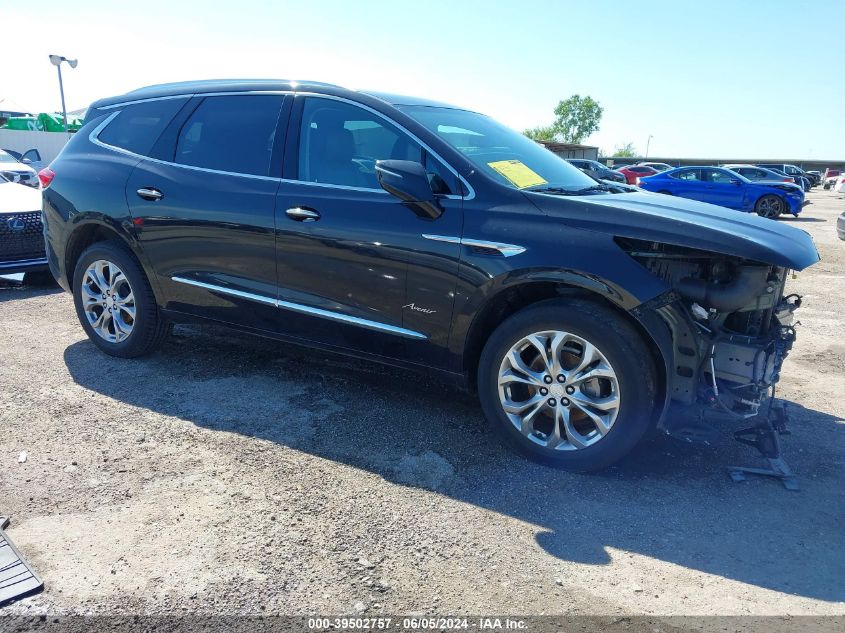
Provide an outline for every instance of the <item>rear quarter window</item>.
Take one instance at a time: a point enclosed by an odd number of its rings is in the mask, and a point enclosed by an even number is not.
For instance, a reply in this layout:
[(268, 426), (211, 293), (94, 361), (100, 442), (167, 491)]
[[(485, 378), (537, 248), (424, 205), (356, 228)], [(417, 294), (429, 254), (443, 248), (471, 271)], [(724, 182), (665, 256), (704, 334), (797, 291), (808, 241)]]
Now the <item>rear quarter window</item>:
[(112, 121), (99, 133), (98, 140), (105, 144), (124, 149), (140, 155), (147, 155), (170, 121), (186, 103), (186, 98), (166, 99), (135, 104), (124, 107)]

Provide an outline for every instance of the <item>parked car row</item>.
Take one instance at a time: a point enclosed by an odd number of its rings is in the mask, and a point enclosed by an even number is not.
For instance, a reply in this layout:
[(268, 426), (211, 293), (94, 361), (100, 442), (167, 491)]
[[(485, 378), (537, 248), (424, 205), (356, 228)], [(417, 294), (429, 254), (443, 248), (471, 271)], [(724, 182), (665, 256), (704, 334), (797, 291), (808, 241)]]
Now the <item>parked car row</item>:
[(722, 167), (682, 167), (664, 171), (639, 180), (639, 187), (649, 191), (692, 199), (746, 212), (753, 212), (763, 217), (775, 218), (787, 212), (797, 217), (805, 203), (804, 190), (798, 185), (791, 182), (779, 182), (775, 180), (753, 180), (733, 170)]
[(673, 167), (665, 163), (644, 161), (634, 164), (626, 164), (612, 169), (597, 161), (582, 159), (568, 159), (571, 163), (592, 177), (607, 184), (624, 182), (647, 190), (694, 199), (771, 218), (787, 213), (797, 216), (805, 204), (804, 193), (821, 183), (826, 188), (845, 193), (845, 171), (827, 169), (824, 174), (818, 171), (805, 171), (792, 164), (776, 163), (746, 164), (734, 163), (717, 166), (693, 166)]

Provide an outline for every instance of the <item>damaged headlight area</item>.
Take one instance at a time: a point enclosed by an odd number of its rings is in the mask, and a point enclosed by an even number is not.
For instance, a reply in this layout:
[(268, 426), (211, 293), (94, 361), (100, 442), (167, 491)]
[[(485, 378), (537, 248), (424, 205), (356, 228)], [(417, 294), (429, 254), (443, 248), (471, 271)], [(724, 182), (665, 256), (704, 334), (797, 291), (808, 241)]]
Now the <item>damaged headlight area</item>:
[(735, 417), (744, 418), (756, 415), (765, 399), (772, 394), (780, 375), (781, 366), (795, 339), (794, 312), (801, 304), (800, 296), (784, 294), (788, 269), (712, 252), (647, 241), (620, 238), (616, 241), (629, 255), (672, 288), (649, 307), (661, 316), (671, 331), (674, 348), (674, 374), (667, 379), (673, 400), (685, 404), (704, 404)]

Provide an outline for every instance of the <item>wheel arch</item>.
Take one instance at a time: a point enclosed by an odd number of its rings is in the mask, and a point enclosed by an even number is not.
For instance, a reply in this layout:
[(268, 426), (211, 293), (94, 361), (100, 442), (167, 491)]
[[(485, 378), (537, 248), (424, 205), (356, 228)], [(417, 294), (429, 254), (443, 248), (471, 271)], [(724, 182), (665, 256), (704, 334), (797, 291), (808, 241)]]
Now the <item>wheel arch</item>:
[(655, 402), (655, 421), (663, 418), (670, 399), (669, 372), (673, 361), (669, 357), (672, 353), (671, 345), (667, 345), (668, 332), (656, 315), (647, 314), (656, 318), (640, 318), (639, 309), (633, 313), (624, 307), (622, 301), (611, 293), (598, 291), (596, 287), (591, 287), (571, 281), (549, 280), (525, 280), (502, 288), (485, 301), (468, 328), (463, 349), (463, 371), (471, 390), (475, 390), (479, 360), (485, 344), (494, 331), (505, 319), (530, 306), (542, 301), (557, 298), (575, 298), (591, 301), (619, 315), (639, 333), (651, 353), (658, 381)]
[(758, 207), (758, 205), (763, 198), (772, 197), (779, 199), (784, 208), (785, 212), (790, 212), (790, 207), (788, 201), (785, 195), (776, 191), (762, 191), (754, 200), (752, 207), (752, 209), (756, 214)]
[(67, 239), (64, 256), (64, 264), (69, 286), (72, 286), (75, 267), (82, 253), (93, 244), (108, 241), (117, 241), (126, 246), (141, 266), (150, 283), (157, 299), (159, 294), (154, 275), (151, 275), (136, 239), (128, 233), (122, 225), (108, 216), (89, 216), (77, 221)]

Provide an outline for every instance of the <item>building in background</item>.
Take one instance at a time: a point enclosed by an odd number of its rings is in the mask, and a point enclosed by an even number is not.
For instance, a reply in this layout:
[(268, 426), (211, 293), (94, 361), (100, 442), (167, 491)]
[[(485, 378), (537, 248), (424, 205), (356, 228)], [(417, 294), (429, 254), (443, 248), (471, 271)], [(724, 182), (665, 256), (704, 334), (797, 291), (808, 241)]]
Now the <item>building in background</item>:
[(580, 144), (564, 143), (549, 141), (538, 141), (552, 152), (564, 159), (571, 158), (576, 158), (594, 160), (598, 160), (598, 154), (599, 148)]

